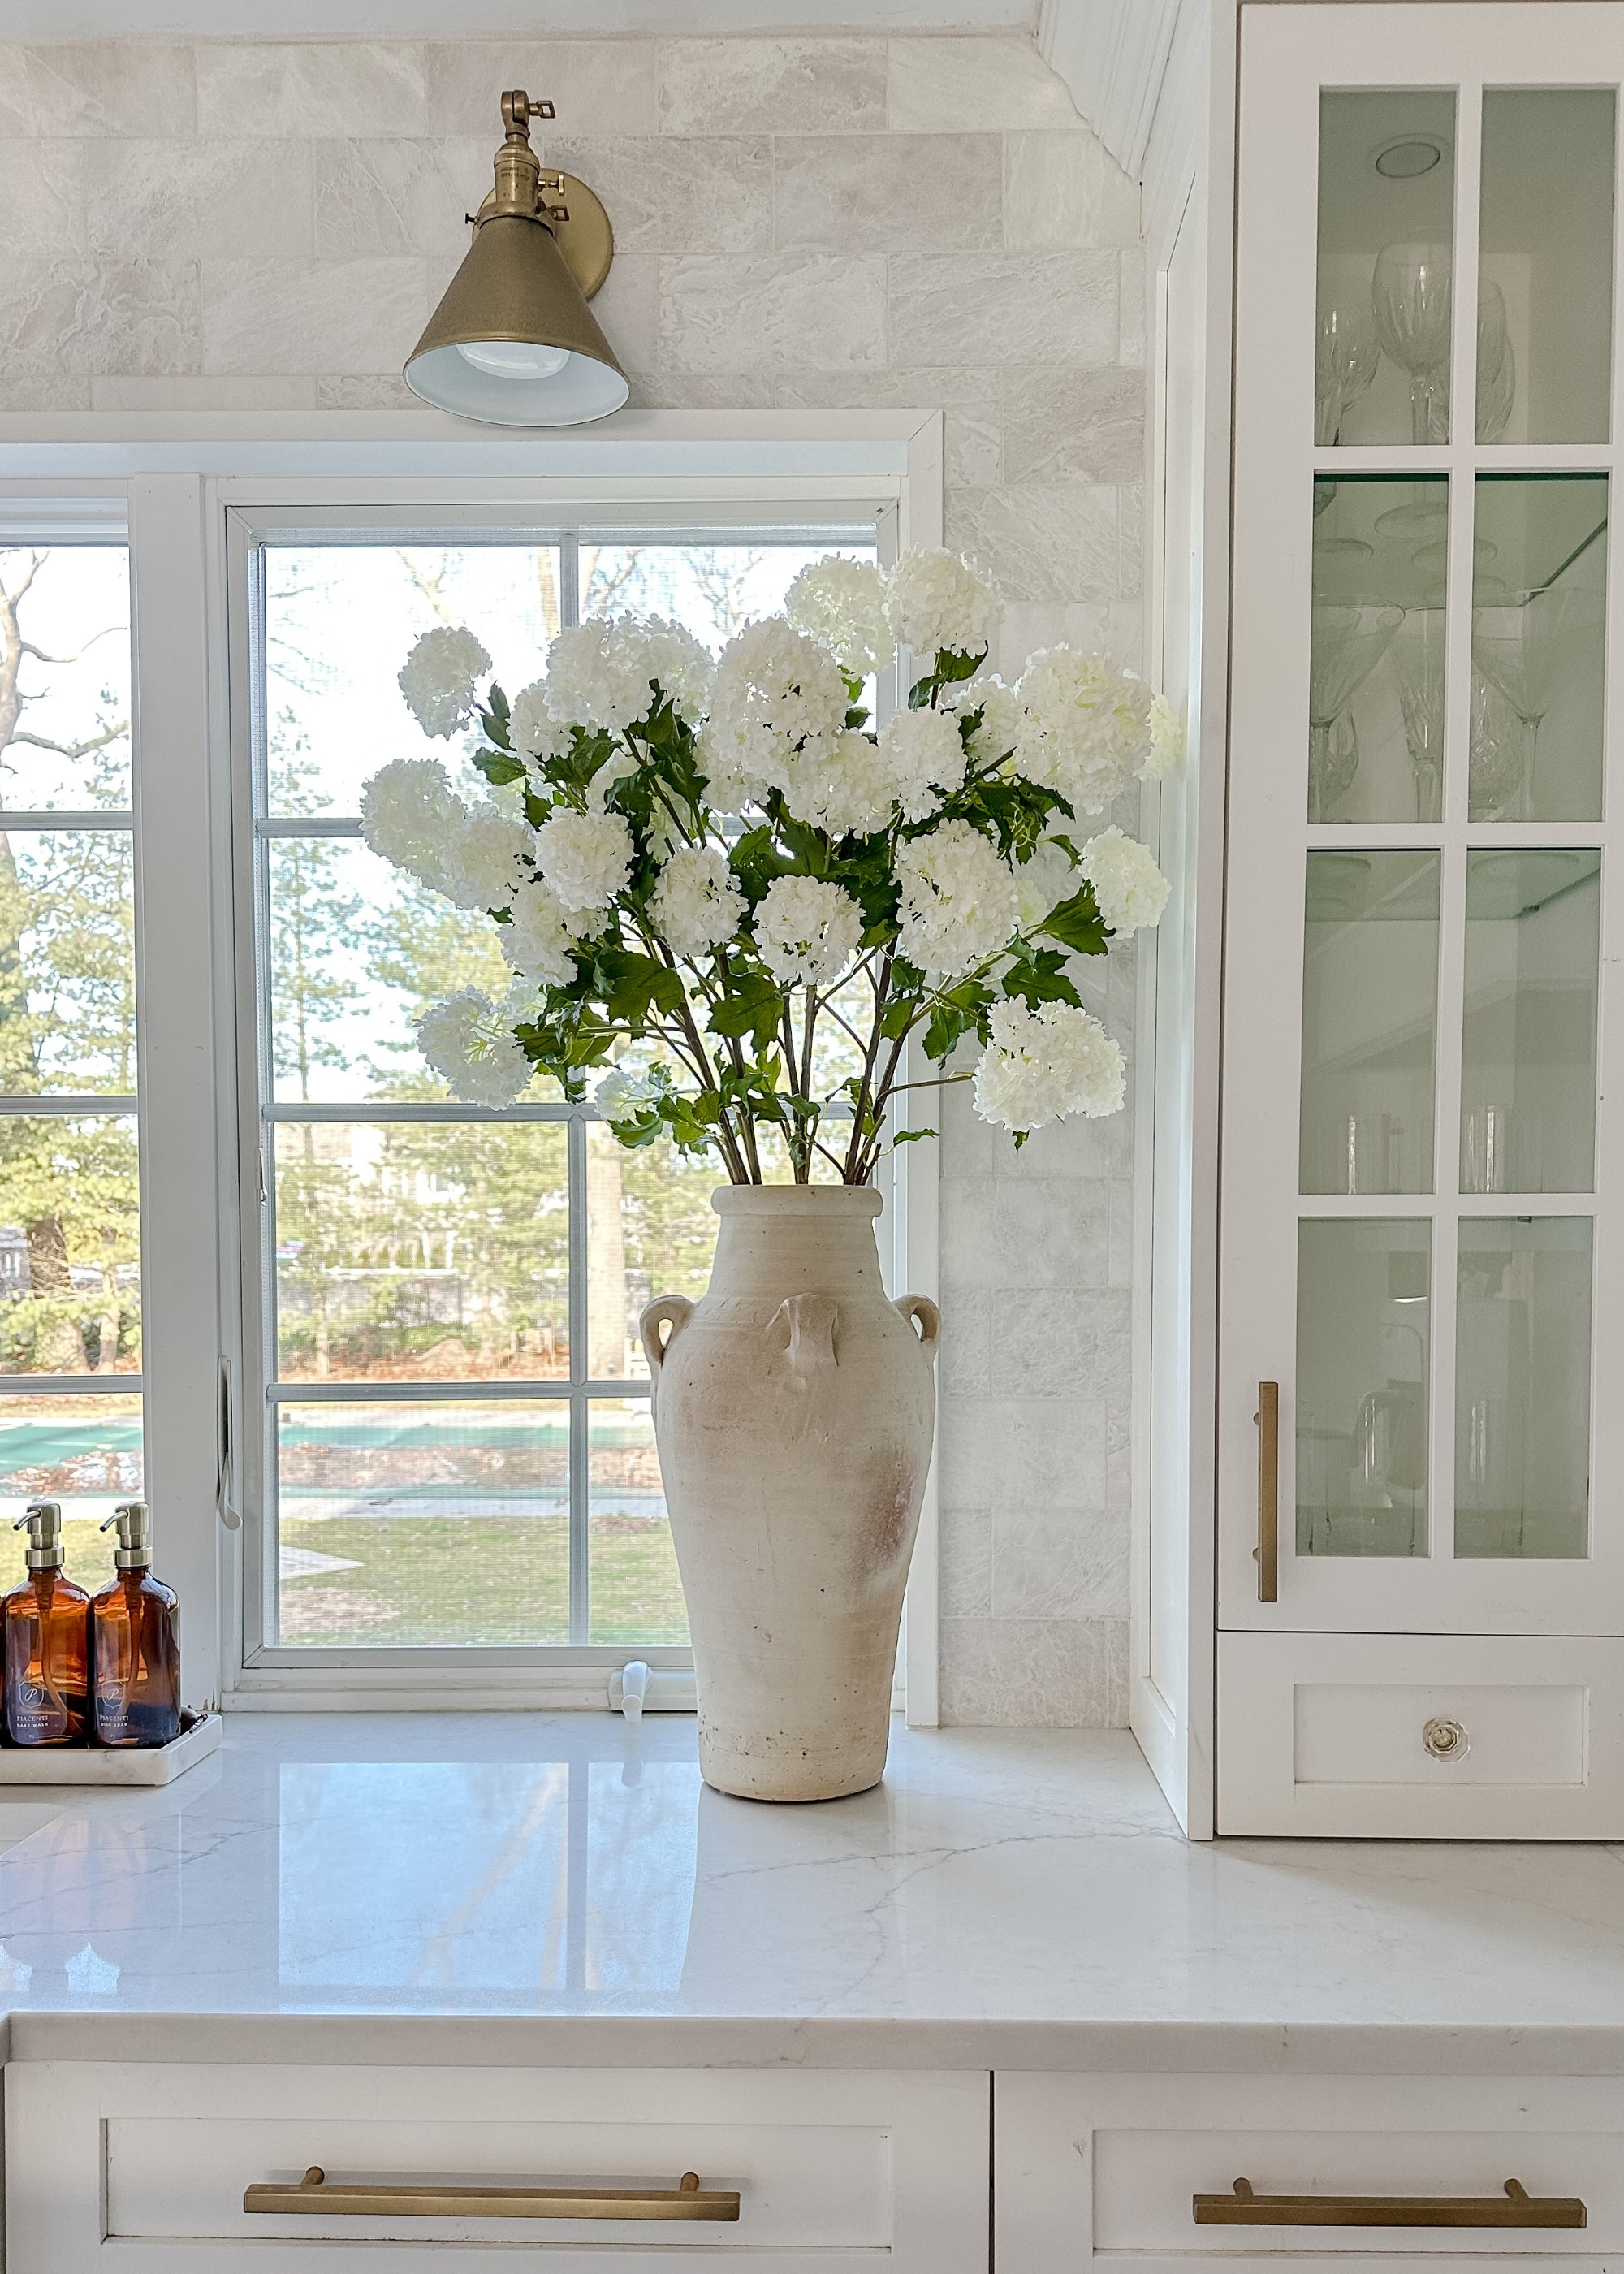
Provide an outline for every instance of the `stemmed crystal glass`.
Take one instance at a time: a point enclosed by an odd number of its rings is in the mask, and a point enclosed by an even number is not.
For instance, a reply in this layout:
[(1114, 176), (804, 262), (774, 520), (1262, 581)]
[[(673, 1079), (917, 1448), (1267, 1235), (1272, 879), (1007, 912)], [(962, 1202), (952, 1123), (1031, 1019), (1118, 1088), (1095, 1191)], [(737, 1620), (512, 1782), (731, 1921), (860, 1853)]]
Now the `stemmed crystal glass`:
[(1410, 377), (1412, 442), (1417, 445), (1447, 441), (1448, 420), (1448, 368), (1452, 328), (1451, 252), (1447, 244), (1404, 239), (1384, 247), (1377, 257), (1371, 291), (1376, 335), (1383, 352)]
[(1350, 787), (1357, 772), (1359, 751), (1352, 721), (1340, 716), (1386, 652), (1402, 622), (1404, 612), (1398, 606), (1345, 605), (1315, 602), (1311, 610), (1309, 782), (1309, 820), (1323, 824)]
[(1392, 646), (1406, 740), (1414, 773), (1417, 819), (1425, 822), (1439, 822), (1442, 812), (1446, 637), (1446, 614), (1441, 607), (1408, 610)]
[(1520, 729), (1520, 770), (1514, 791), (1494, 800), (1496, 812), (1478, 813), (1474, 792), (1474, 818), (1525, 818), (1531, 815), (1538, 730), (1577, 649), (1598, 627), (1602, 596), (1588, 585), (1546, 586), (1517, 604), (1476, 607), (1473, 612), (1472, 655), (1478, 672), (1508, 706)]
[(1515, 817), (1510, 809), (1519, 800), (1527, 771), (1528, 754), (1523, 724), (1493, 683), (1474, 665), (1471, 680), (1469, 784), (1469, 815), (1474, 822)]
[(1315, 389), (1315, 442), (1320, 448), (1335, 447), (1340, 440), (1340, 429), (1348, 409), (1368, 390), (1377, 374), (1379, 354), (1372, 310), (1365, 299), (1344, 297), (1322, 304), (1317, 317)]
[(1515, 360), (1507, 328), (1504, 298), (1500, 287), (1488, 278), (1480, 278), (1477, 315), (1477, 375), (1475, 434), (1477, 443), (1492, 444), (1501, 440), (1515, 398)]

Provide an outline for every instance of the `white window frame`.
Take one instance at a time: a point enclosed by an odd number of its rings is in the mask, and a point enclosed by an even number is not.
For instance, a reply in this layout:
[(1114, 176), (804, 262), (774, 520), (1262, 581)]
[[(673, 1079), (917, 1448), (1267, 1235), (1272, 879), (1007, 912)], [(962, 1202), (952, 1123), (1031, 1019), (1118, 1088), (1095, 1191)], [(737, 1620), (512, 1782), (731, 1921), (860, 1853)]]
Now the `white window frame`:
[[(244, 1224), (258, 1199), (242, 1182), (244, 1097), (254, 1098), (252, 1028), (239, 1028), (237, 805), (250, 790), (244, 758), (247, 689), (238, 679), (247, 591), (233, 561), (248, 532), (298, 516), (360, 523), (510, 516), (534, 526), (793, 526), (874, 519), (895, 547), (942, 542), (942, 413), (926, 410), (860, 413), (639, 413), (556, 436), (482, 432), (436, 413), (336, 413), (296, 419), (75, 414), (49, 419), (0, 415), (0, 520), (19, 525), (127, 516), (132, 584), (134, 819), (141, 1064), (146, 1449), (159, 1562), (183, 1599), (183, 1686), (187, 1704), (253, 1708), (606, 1706), (612, 1674), (634, 1655), (679, 1660), (686, 1654), (589, 1645), (535, 1651), (269, 1650), (245, 1646), (244, 1427)], [(882, 1231), (883, 1261), (895, 1290), (937, 1292), (936, 1148), (921, 1145), (902, 1155)], [(898, 1696), (916, 1727), (937, 1721), (938, 1549), (933, 1472), (910, 1580)]]

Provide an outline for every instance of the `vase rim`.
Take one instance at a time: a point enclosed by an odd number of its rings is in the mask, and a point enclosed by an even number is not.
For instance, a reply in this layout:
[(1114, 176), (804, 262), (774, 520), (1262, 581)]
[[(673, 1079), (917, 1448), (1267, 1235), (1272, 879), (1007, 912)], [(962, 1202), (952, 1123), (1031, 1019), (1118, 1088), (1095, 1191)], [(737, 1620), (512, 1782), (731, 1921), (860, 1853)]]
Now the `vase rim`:
[(727, 1184), (716, 1187), (711, 1195), (711, 1207), (720, 1216), (796, 1214), (842, 1214), (853, 1217), (872, 1219), (882, 1214), (883, 1196), (871, 1186)]

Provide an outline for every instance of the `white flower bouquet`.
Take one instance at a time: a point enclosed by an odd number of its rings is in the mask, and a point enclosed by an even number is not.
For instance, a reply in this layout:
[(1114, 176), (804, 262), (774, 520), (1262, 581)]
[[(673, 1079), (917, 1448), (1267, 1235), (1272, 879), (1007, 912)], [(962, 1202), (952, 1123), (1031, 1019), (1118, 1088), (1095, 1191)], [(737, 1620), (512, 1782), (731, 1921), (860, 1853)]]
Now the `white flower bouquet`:
[[(544, 678), (507, 701), (479, 640), (464, 628), (427, 632), (399, 674), (402, 694), (427, 734), (448, 738), (478, 721), (471, 758), (488, 789), (470, 803), (433, 759), (387, 764), (365, 788), (363, 832), (371, 848), (463, 908), (489, 913), (515, 982), (500, 1004), (472, 989), (430, 1009), (417, 1029), (423, 1053), (461, 1099), (492, 1105), (513, 1101), (542, 1068), (575, 1100), (601, 1067), (594, 1100), (620, 1143), (718, 1151), (733, 1183), (761, 1183), (775, 1132), (796, 1182), (807, 1182), (819, 1156), (849, 1185), (868, 1182), (887, 1145), (929, 1133), (886, 1130), (911, 1034), (938, 1069), (971, 1033), (983, 1047), (971, 1079), (977, 1109), (1016, 1139), (1068, 1114), (1109, 1115), (1124, 1102), (1122, 1050), (1082, 1005), (1068, 962), (1160, 917), (1169, 890), (1147, 849), (1116, 828), (1085, 829), (1135, 777), (1159, 774), (1177, 753), (1178, 732), (1167, 704), (1138, 678), (1062, 645), (1034, 655), (1013, 687), (981, 671), (1003, 603), (966, 562), (947, 552), (913, 552), (890, 571), (831, 556), (796, 577), (782, 615), (748, 624), (714, 659), (688, 631), (654, 617), (587, 621), (553, 640)], [(876, 731), (862, 690), (899, 648), (925, 666), (901, 707)], [(834, 1081), (819, 1028), (843, 1045), (846, 1070)]]

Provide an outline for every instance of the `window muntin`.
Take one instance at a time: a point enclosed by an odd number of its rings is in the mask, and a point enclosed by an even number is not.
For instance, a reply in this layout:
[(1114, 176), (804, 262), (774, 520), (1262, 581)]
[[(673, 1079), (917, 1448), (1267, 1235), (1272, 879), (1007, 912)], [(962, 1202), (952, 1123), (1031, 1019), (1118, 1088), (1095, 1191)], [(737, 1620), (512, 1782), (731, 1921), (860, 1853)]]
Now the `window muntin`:
[(132, 799), (130, 568), (123, 542), (29, 542), (25, 532), (0, 543), (0, 1584), (22, 1576), (22, 1540), (10, 1527), (31, 1498), (63, 1500), (70, 1569), (93, 1585), (111, 1571), (111, 1548), (97, 1526), (117, 1501), (143, 1491), (140, 1209)]
[(263, 1509), (267, 1583), (249, 1612), (248, 1650), (682, 1648), (688, 1633), (652, 1442), (636, 1316), (654, 1291), (703, 1292), (713, 1241), (715, 1167), (658, 1148), (628, 1156), (541, 1079), (516, 1106), (497, 1114), (458, 1105), (420, 1059), (413, 1028), (425, 1004), (465, 984), (500, 996), (511, 982), (485, 915), (459, 912), (373, 857), (359, 840), (359, 786), (388, 757), (439, 757), (470, 795), (483, 787), (462, 760), (463, 740), (424, 737), (394, 681), (412, 638), (438, 621), (468, 622), (486, 646), (509, 697), (540, 674), (551, 630), (581, 614), (636, 611), (675, 615), (717, 650), (742, 623), (775, 609), (800, 567), (833, 549), (874, 557), (871, 531), (826, 530), (583, 533), (311, 531), (253, 547), (254, 972), (259, 1053), (257, 1152)]

